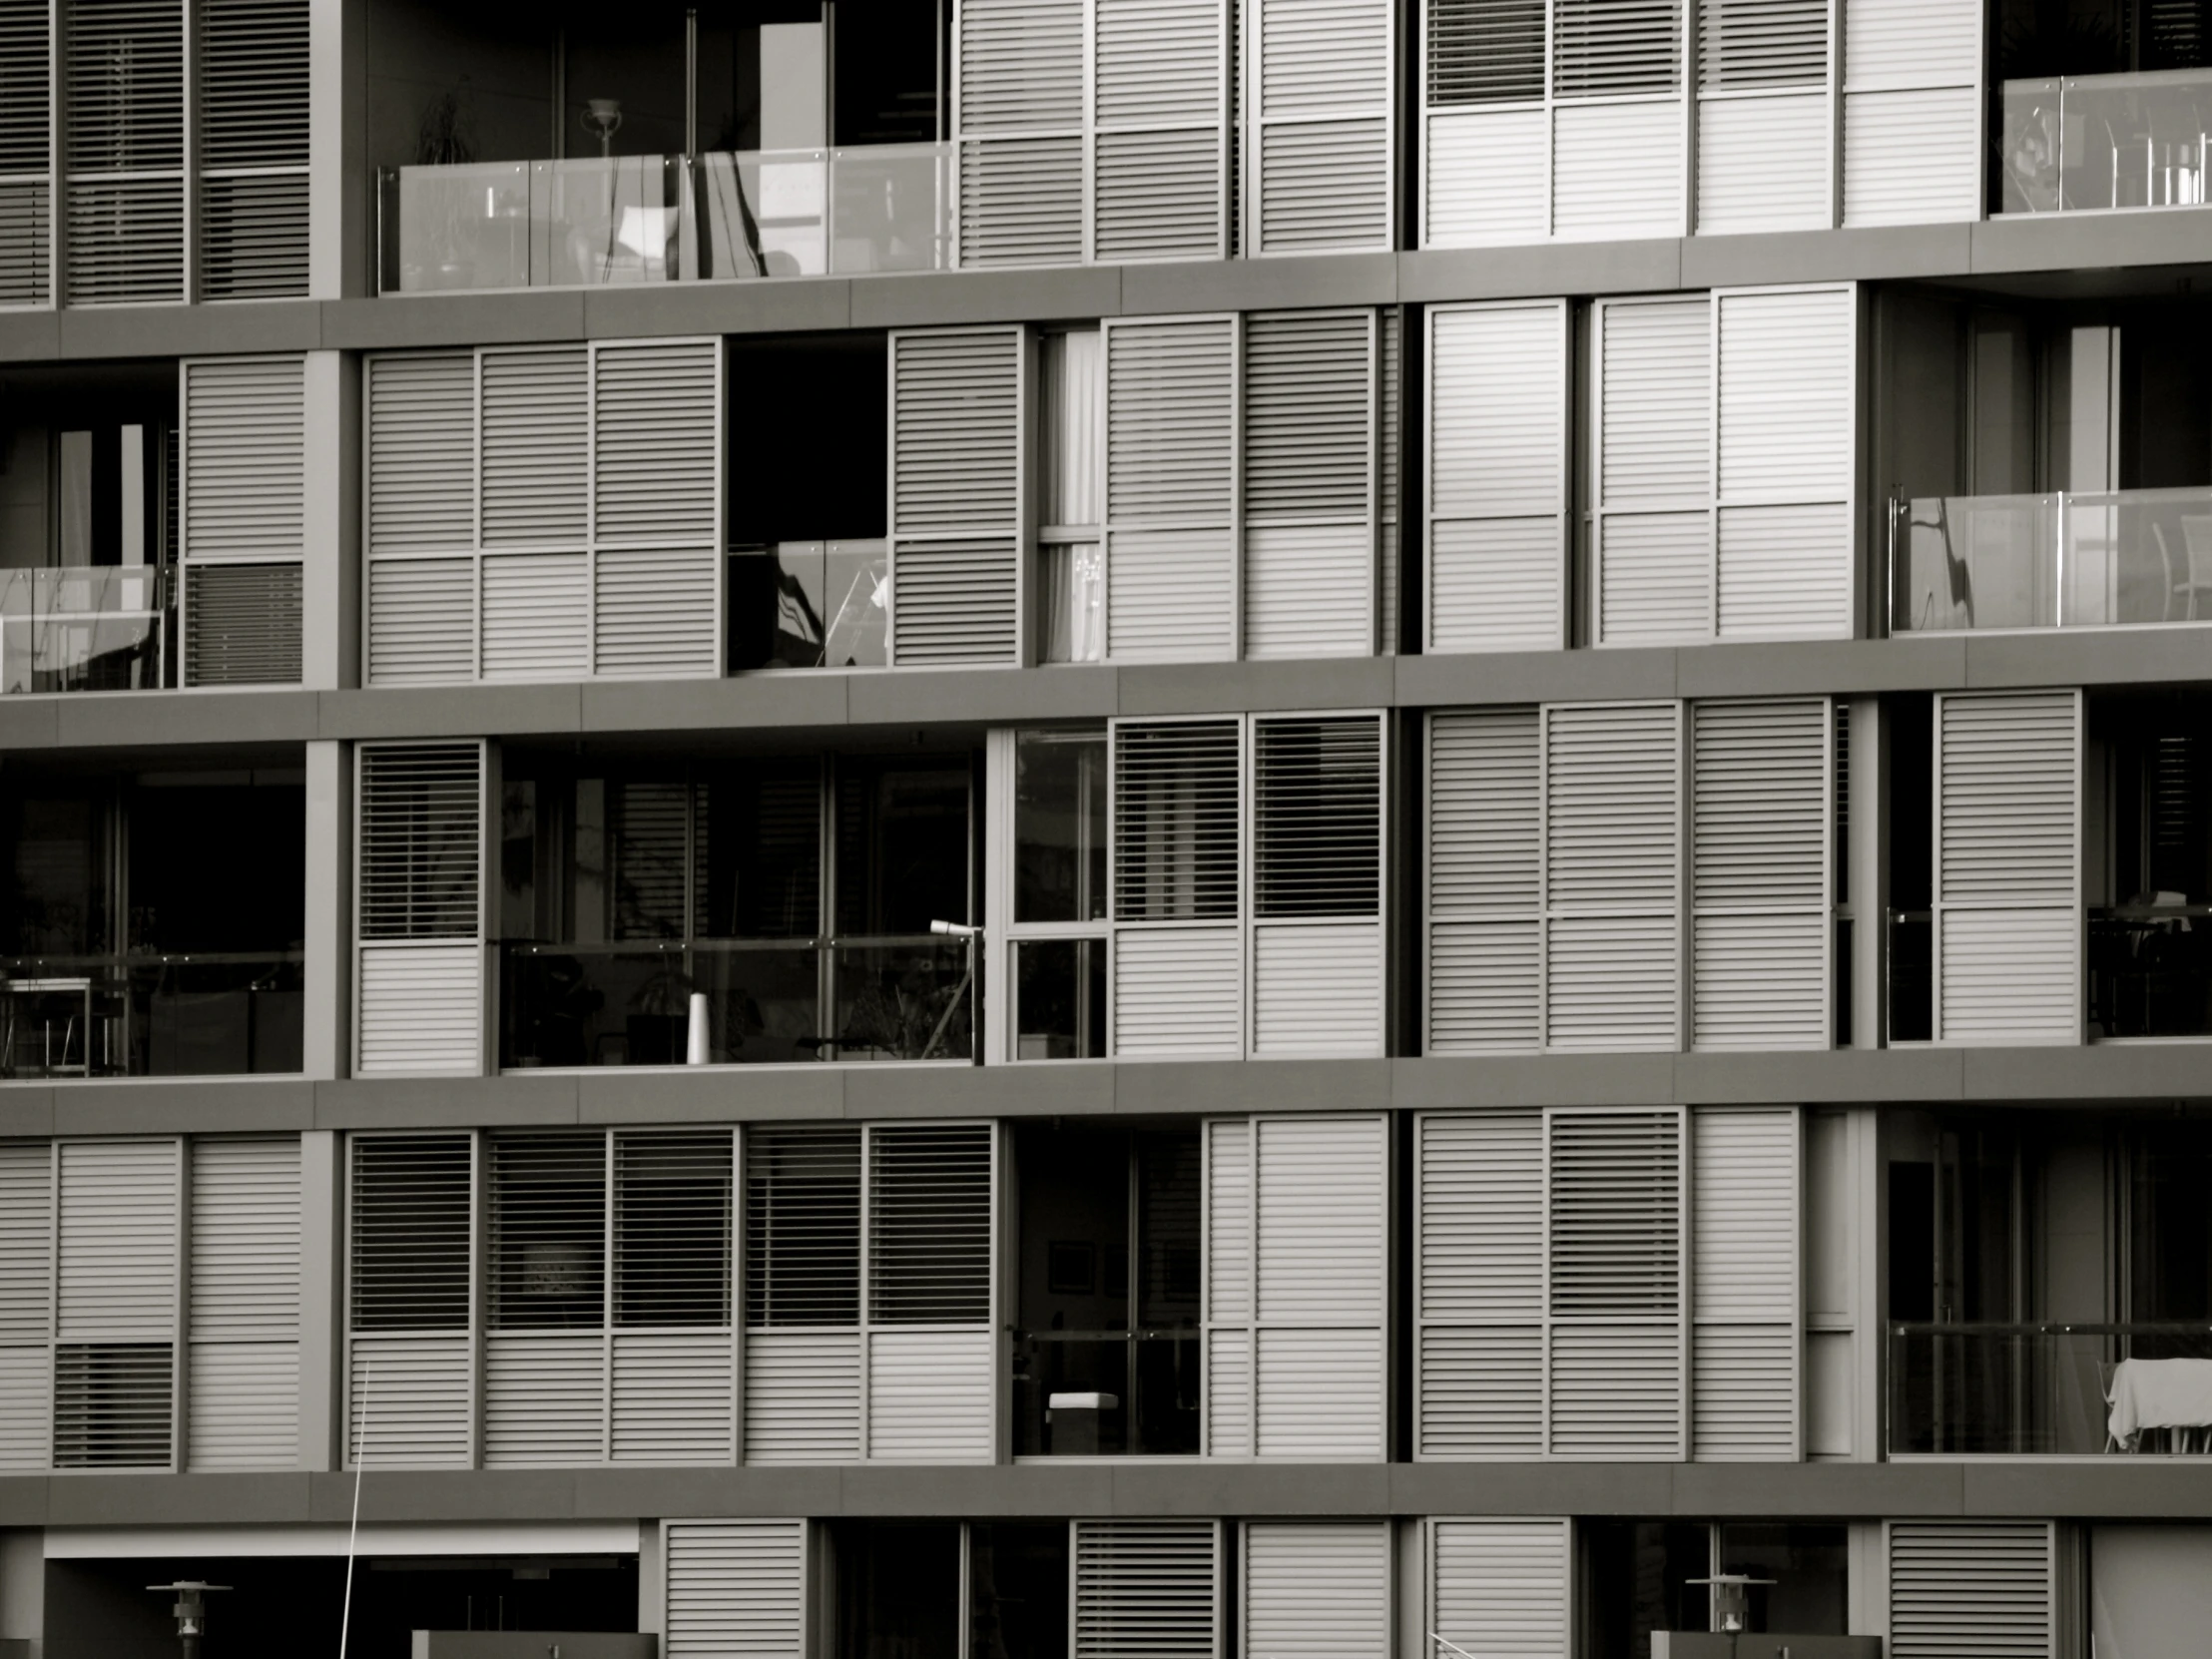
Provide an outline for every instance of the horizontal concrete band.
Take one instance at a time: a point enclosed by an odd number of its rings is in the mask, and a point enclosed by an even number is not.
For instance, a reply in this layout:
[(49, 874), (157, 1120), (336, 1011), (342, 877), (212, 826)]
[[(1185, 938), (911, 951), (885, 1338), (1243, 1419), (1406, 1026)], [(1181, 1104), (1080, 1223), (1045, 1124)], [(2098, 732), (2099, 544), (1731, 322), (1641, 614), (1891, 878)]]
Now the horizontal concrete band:
[(397, 689), (82, 693), (0, 698), (0, 751), (268, 744), (457, 736), (614, 738), (720, 732), (877, 740), (926, 728), (941, 736), (997, 724), (1249, 711), (1436, 707), (1593, 700), (1838, 695), (2054, 686), (2116, 687), (2188, 683), (2212, 678), (2212, 627), (2183, 626), (1878, 640), (1142, 666), (1065, 666), (1033, 669), (771, 672), (714, 680), (476, 685)]
[(524, 1072), (489, 1078), (315, 1081), (283, 1077), (0, 1085), (0, 1136), (656, 1124), (852, 1119), (1162, 1115), (1264, 1111), (1422, 1110), (1553, 1105), (1943, 1104), (2069, 1105), (2087, 1101), (2161, 1103), (2212, 1096), (2212, 1045), (2177, 1043), (2062, 1048), (1837, 1050), (1793, 1053), (1567, 1055), (1313, 1061), (1079, 1062), (992, 1067), (895, 1065), (610, 1069), (575, 1073)]
[[(1748, 1516), (1856, 1519), (1915, 1516), (2212, 1517), (2212, 1463), (2113, 1459), (2089, 1462), (1803, 1464), (1516, 1463), (1332, 1465), (1113, 1465), (402, 1472), (369, 1475), (360, 1493), (363, 1524), (653, 1519), (695, 1516), (1121, 1516), (1429, 1515)], [(0, 1478), (0, 1526), (226, 1526), (343, 1522), (351, 1511), (352, 1475), (271, 1472), (248, 1475), (92, 1475)]]
[(2135, 214), (2056, 216), (1883, 228), (1167, 264), (659, 284), (633, 287), (30, 311), (0, 314), (0, 361), (407, 347), (716, 332), (759, 333), (1202, 311), (1691, 289), (1734, 284), (1847, 279), (1991, 279), (2026, 274), (2200, 265), (2208, 259), (2201, 220), (2191, 213), (2151, 211)]

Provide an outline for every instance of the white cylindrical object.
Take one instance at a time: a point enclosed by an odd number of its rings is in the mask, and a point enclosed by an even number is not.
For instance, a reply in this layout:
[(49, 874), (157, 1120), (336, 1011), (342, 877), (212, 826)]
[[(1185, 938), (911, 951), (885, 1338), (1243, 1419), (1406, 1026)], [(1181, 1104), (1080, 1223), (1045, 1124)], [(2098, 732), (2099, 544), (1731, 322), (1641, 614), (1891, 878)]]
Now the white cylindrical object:
[(689, 1006), (686, 1063), (690, 1065), (704, 1065), (710, 1062), (710, 1048), (708, 998), (706, 993), (692, 992), (689, 999)]

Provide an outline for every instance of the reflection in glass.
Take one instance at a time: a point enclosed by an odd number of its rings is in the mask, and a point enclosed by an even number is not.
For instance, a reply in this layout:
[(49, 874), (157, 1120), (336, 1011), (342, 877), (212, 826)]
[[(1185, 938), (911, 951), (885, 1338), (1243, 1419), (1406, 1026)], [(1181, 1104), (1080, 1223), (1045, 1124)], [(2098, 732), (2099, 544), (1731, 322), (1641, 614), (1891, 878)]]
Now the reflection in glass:
[(2137, 73), (2006, 80), (2002, 90), (2002, 213), (2026, 213), (2204, 205), (2207, 160), (2212, 157), (2212, 70), (2196, 68)]
[(1106, 1051), (1106, 941), (1102, 939), (1016, 940), (1016, 1059), (1027, 1060), (1103, 1058)]
[(1024, 922), (1101, 920), (1105, 913), (1106, 828), (1106, 745), (1098, 732), (1027, 732), (1018, 734), (1016, 757), (1015, 852), (1015, 921)]

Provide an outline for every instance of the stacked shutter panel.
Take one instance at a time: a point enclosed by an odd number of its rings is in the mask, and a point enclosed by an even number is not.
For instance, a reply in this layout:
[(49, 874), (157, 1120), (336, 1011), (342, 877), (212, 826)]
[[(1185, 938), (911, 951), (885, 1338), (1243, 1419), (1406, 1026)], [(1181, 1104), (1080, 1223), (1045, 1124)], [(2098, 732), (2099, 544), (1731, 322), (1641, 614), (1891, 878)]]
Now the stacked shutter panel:
[(1139, 1653), (1153, 1659), (1215, 1659), (1221, 1650), (1218, 1523), (1208, 1520), (1076, 1520), (1073, 1525), (1072, 1608), (1072, 1659), (1127, 1659)]
[(1543, 1450), (1543, 1372), (1545, 1255), (1542, 1117), (1537, 1112), (1422, 1117), (1416, 1159), (1416, 1455), (1422, 1458), (1527, 1457)]
[(611, 1293), (610, 1458), (617, 1462), (661, 1464), (731, 1462), (735, 1451), (734, 1174), (732, 1137), (726, 1130), (670, 1133), (619, 1133), (614, 1137)]
[(1222, 0), (1100, 0), (1095, 9), (1095, 114), (1094, 257), (1101, 262), (1152, 259), (1215, 259), (1225, 255), (1226, 196), (1223, 134), (1227, 20)]
[(50, 264), (52, 255), (51, 96), (52, 52), (51, 9), (45, 0), (9, 0), (0, 7), (0, 305), (40, 304), (50, 298)]
[(465, 1132), (355, 1137), (350, 1147), (346, 1461), (356, 1467), (466, 1467), (473, 1461), (475, 1176), (472, 1137)]
[(995, 1184), (994, 1127), (977, 1124), (879, 1127), (868, 1130), (867, 1455), (882, 1461), (988, 1461), (992, 1451), (992, 1252)]
[(190, 568), (184, 590), (187, 685), (298, 684), (302, 674), (302, 565), (295, 564), (208, 564)]
[(1712, 625), (1711, 302), (1701, 299), (1603, 303), (1599, 307), (1597, 504), (1599, 640), (1605, 644), (1686, 642), (1711, 637)]
[(961, 7), (959, 24), (960, 256), (963, 267), (1013, 266), (1078, 262), (1084, 254), (1085, 6), (1079, 0), (973, 0)]
[(1541, 1044), (1539, 828), (1541, 821), (1539, 714), (1534, 709), (1497, 709), (1433, 715), (1428, 724), (1427, 1048), (1436, 1054), (1536, 1048)]
[(1799, 1455), (1799, 1225), (1801, 1198), (1798, 1112), (1789, 1107), (1742, 1110), (1700, 1110), (1693, 1114), (1692, 1302), (1695, 1313), (1692, 1344), (1693, 1450), (1700, 1460), (1795, 1460)]
[(857, 1128), (776, 1128), (749, 1132), (745, 1147), (746, 1228), (745, 1458), (748, 1463), (827, 1462), (859, 1457), (861, 1133)]
[(1428, 31), (1424, 67), (1422, 243), (1430, 248), (1542, 239), (1550, 232), (1549, 182), (1552, 114), (1547, 104), (1548, 24), (1544, 0), (1433, 0), (1425, 9)]
[(307, 0), (199, 0), (195, 52), (199, 89), (195, 113), (199, 174), (199, 268), (203, 298), (271, 298), (306, 294), (308, 261), (309, 25)]
[(481, 570), (480, 671), (485, 678), (577, 678), (589, 667), (587, 516), (590, 490), (589, 356), (581, 346), (485, 353), (480, 364), (479, 536), (486, 551)]
[(167, 1468), (174, 1458), (174, 1360), (179, 1304), (181, 1201), (180, 1145), (174, 1141), (63, 1143), (58, 1149), (53, 1451), (57, 1468)]
[(1429, 1522), (1428, 1607), (1432, 1633), (1464, 1651), (1496, 1659), (1568, 1659), (1571, 1619), (1572, 1552), (1567, 1521), (1542, 1519), (1438, 1519)]
[(296, 356), (185, 362), (182, 368), (183, 411), (180, 551), (184, 572), (186, 684), (296, 683), (300, 677), (301, 589), (305, 536), (304, 362)]
[(2058, 1652), (2055, 1542), (2051, 1523), (2042, 1521), (1896, 1521), (1889, 1525), (1890, 1652), (1898, 1659), (1944, 1659), (1963, 1651), (1982, 1659), (2054, 1659)]
[(366, 364), (366, 672), (370, 685), (430, 683), (468, 679), (476, 664), (477, 429), (476, 360), (470, 353), (376, 357)]
[(1709, 234), (1827, 228), (1831, 223), (1830, 10), (1826, 0), (1698, 0), (1699, 121), (1698, 231)]
[(1382, 656), (1395, 655), (1402, 649), (1403, 583), (1402, 513), (1404, 357), (1404, 310), (1390, 305), (1380, 312), (1379, 355), (1378, 478), (1379, 618), (1377, 649)]
[(1243, 1456), (1252, 1452), (1251, 1368), (1251, 1324), (1253, 1317), (1253, 1237), (1254, 1213), (1252, 1159), (1253, 1125), (1245, 1119), (1211, 1121), (1205, 1126), (1206, 1216), (1204, 1267), (1207, 1401), (1205, 1431), (1206, 1451), (1213, 1456)]
[(1844, 13), (1843, 219), (1847, 226), (1907, 224), (1977, 219), (1981, 209), (1980, 107), (1983, 40), (1982, 7), (1973, 0), (1857, 0)]
[(1676, 236), (1682, 232), (1685, 167), (1682, 0), (1560, 0), (1553, 13), (1552, 76), (1551, 232), (1558, 237)]
[(666, 1607), (664, 1628), (667, 1659), (803, 1659), (807, 1651), (807, 1522), (797, 1519), (669, 1521), (665, 1534)]
[(1251, 252), (1259, 255), (1390, 247), (1393, 166), (1389, 152), (1393, 13), (1378, 0), (1259, 0), (1256, 10), (1254, 169), (1249, 221)]
[(300, 1143), (296, 1137), (204, 1141), (194, 1144), (191, 1160), (191, 1274), (188, 1392), (190, 1464), (196, 1471), (288, 1467), (298, 1462), (300, 1295)]
[(892, 338), (891, 569), (892, 660), (900, 666), (1016, 663), (1020, 653), (1022, 333), (1017, 327), (901, 332)]
[(53, 1302), (54, 1151), (48, 1143), (37, 1141), (0, 1141), (0, 1472), (25, 1473), (43, 1471), (49, 1464)]
[(1242, 734), (1238, 720), (1117, 723), (1113, 731), (1113, 866), (1115, 1053), (1125, 1057), (1235, 1057), (1242, 1053)]
[(355, 1072), (363, 1076), (477, 1071), (482, 1061), (482, 868), (484, 752), (477, 742), (363, 745), (358, 750), (357, 942)]
[(488, 1143), (487, 1331), (484, 1357), (483, 1459), (486, 1466), (572, 1465), (603, 1460), (607, 1417), (606, 1268), (607, 1142), (603, 1132), (497, 1136)]
[(1246, 1522), (1241, 1532), (1244, 1603), (1242, 1625), (1247, 1651), (1290, 1659), (1386, 1659), (1389, 1651), (1391, 1558), (1387, 1521), (1255, 1521)]
[(592, 664), (596, 673), (628, 677), (715, 676), (721, 670), (722, 468), (722, 348), (720, 339), (605, 343), (594, 348), (592, 374), (593, 533), (596, 549)]
[(108, 0), (66, 8), (62, 63), (68, 302), (73, 305), (178, 302), (185, 300), (185, 0)]

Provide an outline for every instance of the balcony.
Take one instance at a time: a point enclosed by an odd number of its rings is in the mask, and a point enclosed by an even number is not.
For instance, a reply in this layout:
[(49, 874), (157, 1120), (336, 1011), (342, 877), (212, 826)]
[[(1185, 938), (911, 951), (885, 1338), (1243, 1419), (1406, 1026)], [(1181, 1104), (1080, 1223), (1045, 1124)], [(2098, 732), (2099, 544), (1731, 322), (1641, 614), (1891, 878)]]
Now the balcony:
[(1175, 1328), (1108, 1331), (1016, 1331), (1012, 1333), (1012, 1396), (1016, 1455), (1111, 1455), (1162, 1456), (1198, 1454), (1202, 1382), (1200, 1333), (1194, 1325)]
[(163, 1077), (293, 1072), (301, 1069), (303, 992), (301, 951), (0, 957), (0, 1078), (15, 1080), (141, 1076)]
[(165, 569), (145, 566), (0, 569), (0, 694), (154, 689), (174, 684), (172, 641), (176, 612), (175, 591)]
[(2008, 80), (2002, 86), (2001, 214), (2022, 214), (2204, 206), (2206, 199), (2206, 168), (2212, 137), (2212, 69), (2190, 68), (2151, 72)]
[(1889, 1328), (1891, 1454), (2091, 1456), (2212, 1451), (2212, 1326), (2202, 1323), (1898, 1323)]

